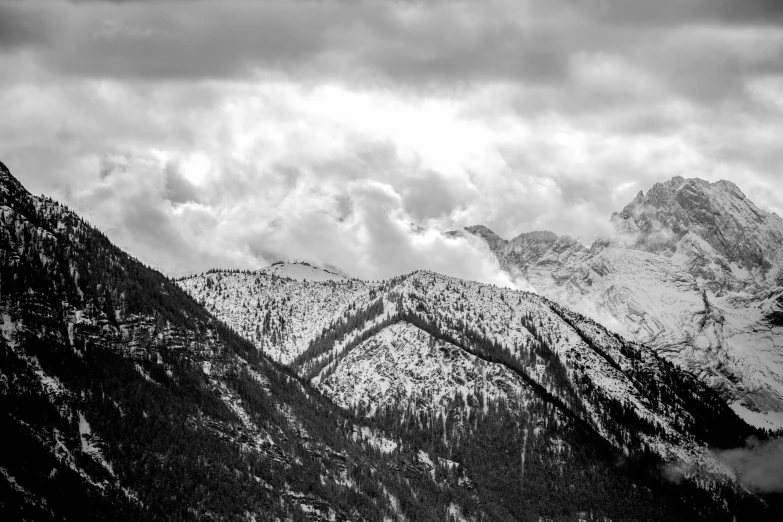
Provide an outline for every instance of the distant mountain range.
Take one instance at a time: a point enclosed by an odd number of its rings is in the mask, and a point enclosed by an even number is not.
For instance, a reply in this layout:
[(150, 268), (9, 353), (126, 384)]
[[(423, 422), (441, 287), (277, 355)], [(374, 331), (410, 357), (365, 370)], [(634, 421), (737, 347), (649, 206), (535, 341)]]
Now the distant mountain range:
[[(769, 434), (745, 423), (715, 391), (644, 344), (624, 339), (594, 320), (542, 296), (420, 271), (376, 283), (352, 279), (301, 263), (279, 263), (260, 271), (215, 271), (174, 281), (139, 263), (68, 209), (47, 198), (32, 196), (0, 163), (0, 413), (8, 450), (0, 453), (0, 517), (4, 520), (362, 520), (371, 521), (464, 520), (779, 520), (783, 504), (772, 487), (747, 480), (744, 470), (718, 452), (743, 447), (750, 436), (763, 442)], [(755, 257), (739, 266), (760, 286), (770, 284), (772, 269)]]
[(610, 217), (616, 233), (587, 247), (570, 238), (549, 232), (527, 232), (506, 241), (484, 226), (467, 227), (464, 231), (482, 238), (506, 272), (534, 287), (538, 293), (591, 317), (626, 337), (646, 344), (668, 359), (696, 374), (730, 403), (733, 409), (749, 423), (766, 428), (783, 428), (783, 218), (758, 208), (732, 182), (677, 178), (656, 185), (645, 195), (642, 191), (626, 208)]

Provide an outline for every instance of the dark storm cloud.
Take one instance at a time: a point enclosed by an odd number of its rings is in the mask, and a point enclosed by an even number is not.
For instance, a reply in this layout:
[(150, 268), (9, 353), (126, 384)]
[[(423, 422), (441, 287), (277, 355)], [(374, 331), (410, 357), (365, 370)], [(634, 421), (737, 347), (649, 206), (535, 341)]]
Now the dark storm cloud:
[(783, 4), (778, 0), (718, 0), (716, 3), (716, 8), (722, 21), (741, 23), (768, 23), (783, 24)]
[(62, 74), (147, 80), (240, 78), (269, 71), (313, 79), (365, 79), (380, 76), (404, 84), (441, 86), (449, 89), (478, 82), (506, 81), (545, 86), (548, 92), (543, 98), (525, 91), (526, 99), (548, 111), (548, 101), (562, 109), (575, 111), (638, 102), (638, 94), (621, 89), (592, 89), (579, 84), (574, 68), (585, 55), (607, 53), (630, 63), (643, 63), (647, 72), (659, 78), (663, 87), (703, 103), (719, 102), (732, 95), (741, 95), (745, 78), (780, 72), (783, 67), (783, 49), (757, 53), (736, 51), (755, 47), (752, 39), (728, 38), (720, 29), (738, 26), (755, 27), (781, 20), (783, 2), (760, 0), (663, 0), (577, 0), (513, 2), (417, 2), (315, 1), (144, 2), (14, 3), (3, 8), (0, 42), (19, 47), (37, 44), (36, 59)]
[(161, 251), (172, 250), (185, 251), (191, 247), (185, 243), (172, 222), (170, 216), (160, 208), (152, 203), (148, 196), (141, 194), (141, 195), (125, 198), (121, 218), (123, 222), (132, 224), (132, 227), (127, 229), (130, 234), (129, 240), (139, 243), (143, 242), (147, 246)]
[(379, 73), (404, 82), (445, 81), (503, 78), (527, 79), (534, 82), (562, 80), (567, 70), (567, 53), (561, 38), (535, 19), (522, 26), (515, 18), (502, 16), (502, 12), (485, 11), (470, 2), (440, 3), (299, 1), (281, 2), (193, 2), (60, 3), (12, 4), (7, 8), (8, 41), (19, 46), (34, 42), (48, 44), (38, 57), (50, 67), (68, 74), (111, 77), (177, 79), (234, 77), (248, 75), (259, 69), (316, 75)]
[(655, 25), (681, 25), (697, 23), (730, 24), (744, 25), (748, 24), (783, 23), (783, 4), (777, 0), (658, 0), (654, 1), (644, 0), (568, 0), (574, 7), (597, 19), (622, 24)]
[(229, 77), (246, 74), (255, 67), (308, 62), (325, 46), (324, 32), (332, 17), (331, 12), (313, 12), (313, 18), (298, 24), (291, 23), (291, 14), (285, 4), (236, 3), (229, 9), (221, 9), (219, 5), (199, 3), (190, 5), (152, 4), (146, 6), (130, 5), (121, 9), (98, 10), (90, 13), (65, 13), (71, 18), (63, 36), (64, 46), (51, 49), (45, 58), (54, 66), (65, 72), (78, 74), (117, 77), (161, 78), (200, 78)]
[[(412, 30), (401, 25), (395, 27), (389, 33), (387, 43), (365, 54), (366, 61), (395, 79), (413, 83), (438, 81), (445, 82), (500, 80), (521, 80), (533, 83), (549, 84), (565, 80), (568, 74), (569, 56), (568, 42), (562, 35), (545, 27), (539, 27), (534, 24), (520, 25), (517, 20), (480, 21), (474, 26), (457, 24), (451, 25), (449, 20), (439, 21), (433, 18), (421, 27)], [(444, 21), (446, 28), (441, 29)]]
[(5, 49), (11, 49), (46, 42), (45, 36), (47, 28), (42, 18), (34, 16), (30, 16), (23, 10), (12, 4), (0, 4), (0, 50)]

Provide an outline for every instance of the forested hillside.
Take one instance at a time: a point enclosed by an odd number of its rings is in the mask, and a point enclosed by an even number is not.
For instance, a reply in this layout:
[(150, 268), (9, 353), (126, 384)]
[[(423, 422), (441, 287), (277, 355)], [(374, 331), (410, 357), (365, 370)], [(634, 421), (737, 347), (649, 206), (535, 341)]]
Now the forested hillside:
[(438, 484), (418, 462), (414, 447), (401, 440), (391, 450), (376, 445), (380, 433), (363, 427), (289, 372), (260, 354), (253, 345), (216, 320), (169, 279), (146, 267), (110, 243), (104, 235), (54, 201), (29, 195), (4, 166), (0, 166), (0, 306), (2, 321), (0, 344), (0, 410), (7, 448), (0, 457), (0, 517), (4, 520), (383, 520), (442, 520), (448, 510), (459, 514), (462, 503), (478, 497), (468, 486)]
[[(640, 344), (626, 342), (597, 324), (541, 297), (421, 271), (373, 284), (320, 273), (313, 268), (267, 272), (214, 272), (175, 282), (138, 262), (69, 210), (47, 198), (30, 196), (2, 165), (0, 172), (0, 409), (10, 450), (0, 455), (0, 513), (4, 520), (540, 520), (775, 520), (780, 513), (780, 498), (745, 490), (710, 448), (734, 448), (749, 435), (765, 436), (742, 422), (714, 393)], [(189, 285), (200, 292), (192, 296), (181, 289)]]
[[(536, 295), (442, 276), (429, 272), (417, 272), (372, 285), (354, 301), (343, 304), (341, 314), (314, 315), (310, 323), (328, 325), (300, 349), (290, 366), (337, 404), (388, 432), (411, 438), (427, 449), (434, 473), (442, 474), (455, 465), (485, 498), (491, 498), (498, 519), (534, 519), (539, 515), (567, 519), (588, 510), (616, 519), (652, 519), (729, 518), (738, 513), (774, 518), (778, 510), (735, 487), (733, 471), (713, 455), (712, 449), (742, 446), (747, 436), (764, 434), (748, 426), (711, 390), (646, 347), (622, 339), (591, 320)], [(319, 293), (341, 295), (340, 285), (317, 288), (280, 279), (292, 302), (313, 302)], [(203, 275), (180, 282), (198, 290), (200, 299), (214, 300), (216, 309), (233, 309), (232, 301), (222, 302), (205, 288)], [(239, 281), (260, 278), (260, 274), (221, 272), (220, 279), (225, 286), (241, 289)], [(252, 294), (262, 309), (275, 309), (268, 292)], [(651, 491), (647, 500), (633, 491)], [(664, 477), (677, 477), (677, 486)], [(241, 328), (252, 330), (252, 321)]]

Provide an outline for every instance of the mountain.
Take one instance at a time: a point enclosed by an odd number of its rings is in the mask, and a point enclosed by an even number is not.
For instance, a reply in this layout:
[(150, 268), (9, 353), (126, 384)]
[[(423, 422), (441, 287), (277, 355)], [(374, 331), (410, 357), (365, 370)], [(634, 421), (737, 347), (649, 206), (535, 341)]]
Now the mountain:
[(337, 281), (346, 280), (345, 276), (323, 269), (313, 266), (305, 262), (288, 263), (280, 261), (272, 264), (260, 271), (267, 274), (273, 274), (278, 277), (302, 281), (327, 281), (332, 280)]
[(783, 219), (756, 207), (733, 183), (722, 181), (711, 183), (701, 180), (676, 177), (665, 183), (656, 184), (646, 195), (641, 191), (626, 208), (610, 217), (616, 234), (600, 238), (589, 248), (568, 237), (548, 232), (525, 233), (507, 241), (483, 226), (468, 227), (464, 231), (482, 238), (507, 272), (533, 286), (536, 291), (565, 306), (578, 310), (626, 337), (647, 344), (663, 356), (695, 374), (719, 393), (744, 420), (761, 427), (776, 429), (783, 427), (783, 226)]
[[(563, 506), (571, 514), (593, 509), (618, 519), (643, 519), (637, 507), (647, 503), (626, 488), (640, 487), (665, 501), (654, 517), (722, 516), (701, 495), (725, 499), (736, 514), (748, 498), (734, 496), (735, 471), (715, 456), (712, 449), (740, 447), (754, 432), (714, 392), (643, 345), (626, 341), (590, 319), (534, 294), (467, 281), (423, 271), (357, 287), (357, 281), (302, 282), (271, 277), (265, 272), (214, 271), (178, 281), (179, 285), (263, 349), (276, 342), (292, 349), (284, 354), (272, 352), (339, 406), (388, 433), (404, 434), (427, 450), (421, 462), (431, 462), (434, 477), (457, 463), (480, 496), (503, 508), (493, 512), (493, 517), (519, 519), (551, 514), (552, 505)], [(673, 470), (683, 481), (675, 492), (669, 491), (664, 470)], [(299, 306), (281, 305), (295, 321), (277, 321), (283, 294)], [(700, 513), (676, 511), (685, 497)], [(310, 327), (309, 339), (302, 334), (304, 325), (323, 325), (320, 332)], [(627, 468), (617, 468), (617, 461), (628, 462)], [(614, 494), (595, 504), (610, 489)]]
[[(475, 519), (485, 516), (484, 501), (457, 468), (451, 469), (452, 482), (433, 476), (421, 459), (421, 448), (403, 434), (391, 438), (339, 408), (284, 367), (277, 364), (203, 308), (171, 280), (135, 260), (67, 208), (47, 198), (32, 196), (0, 163), (0, 406), (5, 448), (0, 457), (0, 520), (323, 520), (442, 520), (447, 512), (457, 516), (471, 508)], [(272, 273), (269, 279), (285, 281)]]
[(322, 329), (339, 316), (355, 301), (361, 298), (368, 299), (372, 289), (371, 285), (359, 280), (345, 278), (315, 267), (290, 263), (278, 263), (256, 272), (244, 271), (212, 271), (197, 277), (187, 277), (179, 280), (178, 285), (209, 311), (244, 337), (255, 343), (257, 347), (278, 362), (288, 364), (306, 348), (308, 344)]
[(782, 500), (751, 483), (712, 451), (740, 447), (748, 436), (766, 437), (739, 419), (714, 392), (643, 345), (626, 341), (591, 320), (542, 297), (422, 271), (375, 283), (322, 275), (316, 267), (283, 266), (273, 271), (214, 271), (175, 282), (138, 262), (69, 210), (48, 198), (31, 196), (0, 163), (0, 413), (8, 450), (0, 454), (0, 515), (3, 520), (365, 520), (369, 521), (462, 520), (777, 520)]
[(747, 198), (736, 185), (727, 181), (711, 183), (698, 179), (676, 177), (667, 182), (656, 184), (645, 196), (642, 191), (621, 213), (613, 215), (612, 219), (623, 241), (630, 240), (629, 247), (673, 257), (678, 254), (686, 259), (677, 259), (696, 277), (716, 292), (783, 284), (783, 218), (760, 209)]

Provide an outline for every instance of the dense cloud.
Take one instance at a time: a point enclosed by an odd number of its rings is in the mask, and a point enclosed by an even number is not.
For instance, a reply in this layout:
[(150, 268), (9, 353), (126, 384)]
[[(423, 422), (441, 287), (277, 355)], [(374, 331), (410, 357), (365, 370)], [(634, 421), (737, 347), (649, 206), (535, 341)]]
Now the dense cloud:
[(676, 175), (732, 180), (762, 208), (783, 213), (783, 198), (777, 190), (783, 156), (778, 140), (783, 130), (783, 3), (763, 0), (455, 1), (234, 1), (12, 2), (0, 5), (0, 107), (0, 156), (29, 189), (58, 198), (88, 218), (134, 255), (169, 272), (182, 273), (214, 267), (257, 267), (278, 259), (299, 259), (336, 267), (355, 276), (377, 278), (422, 267), (502, 283), (489, 256), (479, 247), (441, 232), (481, 222), (507, 238), (526, 230), (548, 229), (590, 241), (605, 231), (610, 213), (623, 207), (637, 192)]
[[(715, 451), (714, 455), (734, 473), (737, 483), (747, 490), (754, 492), (773, 493), (783, 492), (783, 438), (772, 438), (765, 440), (759, 440), (755, 437), (750, 437), (746, 442), (745, 446), (727, 450)], [(665, 466), (664, 476), (672, 482), (680, 483), (685, 475), (700, 476), (705, 471), (682, 462)]]
[(752, 438), (747, 441), (746, 447), (719, 452), (718, 457), (731, 467), (735, 472), (739, 481), (747, 488), (752, 491), (773, 492), (783, 492), (783, 439), (773, 439), (762, 442)]

